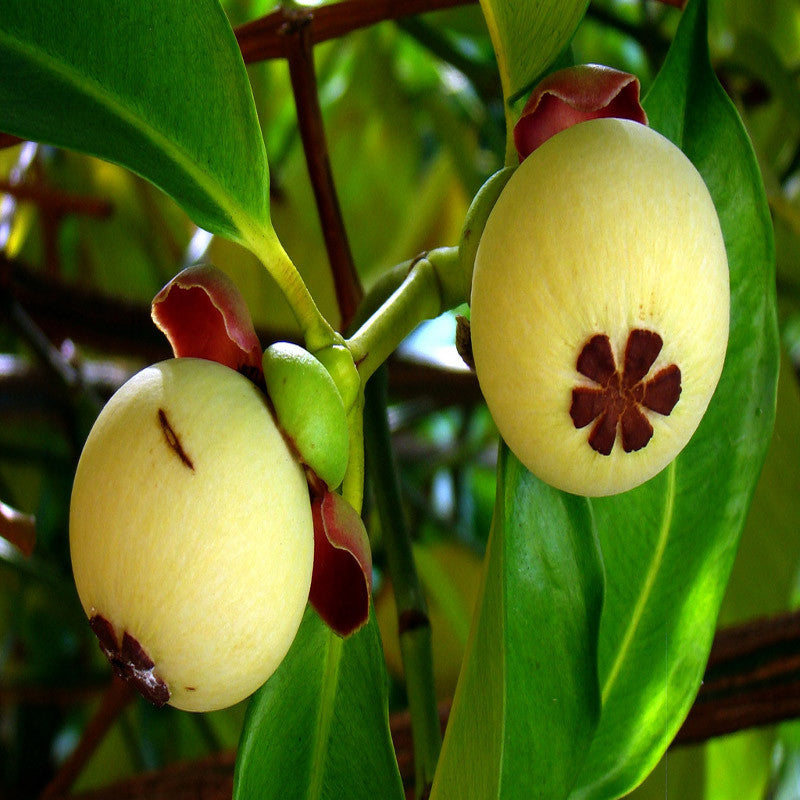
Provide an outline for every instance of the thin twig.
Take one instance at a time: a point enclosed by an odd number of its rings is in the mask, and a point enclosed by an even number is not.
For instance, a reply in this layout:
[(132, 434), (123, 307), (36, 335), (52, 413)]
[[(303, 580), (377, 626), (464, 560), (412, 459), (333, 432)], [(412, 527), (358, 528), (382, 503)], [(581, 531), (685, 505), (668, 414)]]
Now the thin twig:
[(430, 622), (425, 599), (416, 570), (409, 533), (404, 517), (396, 464), (392, 452), (386, 409), (386, 369), (382, 366), (367, 383), (364, 423), (368, 470), (380, 518), (389, 576), (392, 582), (397, 607), (399, 639), (410, 711), (415, 769), (415, 785), (418, 798), (427, 797), (432, 784), (441, 744), (441, 725), (436, 704), (433, 671)]
[(65, 192), (55, 187), (40, 183), (13, 183), (6, 180), (0, 180), (0, 194), (8, 194), (21, 202), (31, 202), (41, 209), (62, 214), (76, 214), (103, 219), (109, 217), (113, 212), (113, 205), (110, 201), (100, 198)]
[(25, 140), (19, 138), (5, 133), (0, 132), (0, 149), (16, 146), (20, 144)]
[(298, 124), (332, 274), (341, 320), (341, 330), (346, 329), (356, 311), (363, 295), (361, 285), (354, 264), (339, 204), (331, 167), (318, 93), (311, 40), (315, 17), (309, 11), (300, 11), (291, 13), (287, 11), (285, 24), (281, 30), (284, 40), (297, 113)]
[(24, 556), (30, 556), (34, 551), (36, 540), (36, 520), (34, 516), (22, 513), (0, 501), (0, 537), (17, 547)]
[(99, 707), (85, 729), (77, 747), (62, 765), (54, 777), (47, 786), (41, 796), (41, 800), (48, 800), (68, 793), (72, 785), (120, 714), (134, 698), (135, 692), (129, 684), (115, 676), (103, 696)]

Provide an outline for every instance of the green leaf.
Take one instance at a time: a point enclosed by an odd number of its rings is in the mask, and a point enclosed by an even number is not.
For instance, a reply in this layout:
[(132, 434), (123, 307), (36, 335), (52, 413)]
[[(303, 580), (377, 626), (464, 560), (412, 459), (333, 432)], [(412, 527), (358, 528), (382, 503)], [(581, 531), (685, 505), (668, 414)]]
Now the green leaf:
[(255, 227), (269, 232), (268, 167), (250, 86), (236, 41), (224, 12), (215, 0), (142, 0), (121, 4), (84, 0), (79, 3), (51, 3), (40, 0), (4, 0), (0, 31), (0, 131), (95, 155), (119, 164), (147, 178), (174, 198), (199, 226), (241, 241), (244, 229)]
[(536, 79), (566, 46), (580, 21), (588, 5), (587, 0), (540, 0), (534, 3), (519, 2), (519, 0), (479, 0), (491, 36), (497, 58), (504, 95), (507, 102), (512, 102), (531, 86)]
[[(489, 30), (497, 59), (505, 104), (507, 131), (507, 164), (515, 163), (516, 152), (513, 143), (513, 118), (510, 106), (529, 89), (544, 70), (565, 48), (583, 16), (588, 5), (588, 0), (538, 0), (534, 2), (521, 2), (517, 0), (479, 0)], [(509, 160), (512, 153), (515, 159)]]
[(719, 624), (728, 626), (784, 612), (790, 608), (792, 591), (800, 562), (800, 538), (797, 534), (800, 529), (800, 459), (797, 452), (800, 439), (800, 392), (791, 362), (784, 357), (781, 363), (774, 431), (761, 475), (751, 504), (743, 534), (720, 613)]
[(333, 633), (309, 607), (291, 649), (278, 670), (251, 699), (239, 748), (234, 783), (234, 800), (269, 799), (341, 800), (401, 800), (404, 796), (388, 726), (387, 683), (380, 640), (374, 617), (357, 633), (343, 640)]
[(560, 492), (536, 479), (502, 446), (498, 470), (498, 492), (481, 596), (453, 706), (431, 796), (432, 800), (483, 800), (515, 798), (553, 800), (566, 797), (584, 760), (599, 714), (596, 646), (603, 591), (603, 573), (588, 501)]
[(651, 124), (683, 149), (703, 175), (716, 205), (726, 243), (731, 277), (731, 325), (728, 352), (720, 383), (698, 431), (680, 457), (656, 478), (631, 493), (593, 502), (609, 588), (600, 628), (600, 669), (603, 709), (596, 736), (573, 799), (620, 797), (639, 783), (658, 761), (687, 714), (702, 679), (720, 605), (754, 488), (765, 456), (775, 412), (778, 353), (772, 229), (764, 191), (751, 145), (735, 110), (712, 73), (707, 46), (707, 9), (705, 0), (697, 0), (686, 7), (670, 53), (645, 102)]

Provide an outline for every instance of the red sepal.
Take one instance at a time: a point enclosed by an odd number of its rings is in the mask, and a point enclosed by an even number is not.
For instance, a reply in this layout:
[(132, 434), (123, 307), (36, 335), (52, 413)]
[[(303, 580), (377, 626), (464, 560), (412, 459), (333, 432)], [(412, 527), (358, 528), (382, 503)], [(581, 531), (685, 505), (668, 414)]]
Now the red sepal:
[(638, 79), (633, 75), (600, 65), (589, 64), (562, 69), (546, 77), (533, 91), (514, 130), (515, 144), (521, 161), (548, 139), (560, 131), (586, 120), (608, 117), (628, 119), (647, 124), (647, 118), (639, 99), (640, 87)]
[(368, 620), (370, 599), (372, 588), (372, 562), (370, 546), (365, 527), (358, 513), (338, 493), (326, 492), (312, 501), (315, 546), (312, 578), (309, 599), (323, 620), (339, 635), (346, 636), (358, 630)]
[(157, 327), (166, 335), (176, 357), (196, 357), (218, 362), (242, 373), (259, 383), (263, 381), (261, 345), (255, 332), (251, 317), (243, 297), (233, 282), (220, 270), (210, 265), (197, 265), (183, 270), (158, 293), (152, 302), (151, 315)]

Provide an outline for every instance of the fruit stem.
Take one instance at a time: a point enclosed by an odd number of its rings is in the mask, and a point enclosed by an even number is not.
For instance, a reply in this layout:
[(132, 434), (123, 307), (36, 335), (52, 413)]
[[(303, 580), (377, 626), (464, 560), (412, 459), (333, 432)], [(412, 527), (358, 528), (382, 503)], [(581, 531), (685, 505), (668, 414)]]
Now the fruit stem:
[(403, 514), (398, 473), (392, 450), (387, 415), (387, 371), (384, 367), (375, 373), (365, 388), (366, 402), (364, 420), (368, 465), (381, 525), (389, 575), (394, 591), (397, 609), (399, 638), (412, 726), (416, 784), (416, 798), (427, 797), (432, 784), (442, 740), (435, 693), (430, 626), (425, 598), (416, 570), (408, 528)]
[(342, 341), (340, 335), (335, 332), (332, 327), (319, 310), (304, 281), (272, 229), (266, 230), (254, 227), (245, 229), (243, 233), (244, 243), (259, 259), (281, 289), (300, 327), (307, 348), (311, 353)]
[(349, 460), (341, 490), (342, 496), (360, 515), (363, 503), (364, 481), (364, 426), (363, 413), (365, 400), (363, 392), (359, 392), (358, 398), (348, 413), (349, 449)]
[(464, 285), (460, 273), (461, 266), (457, 248), (437, 248), (413, 261), (409, 272), (404, 281), (347, 342), (363, 384), (411, 332), (423, 321), (436, 317), (446, 309), (454, 306), (466, 299), (461, 296), (460, 287)]

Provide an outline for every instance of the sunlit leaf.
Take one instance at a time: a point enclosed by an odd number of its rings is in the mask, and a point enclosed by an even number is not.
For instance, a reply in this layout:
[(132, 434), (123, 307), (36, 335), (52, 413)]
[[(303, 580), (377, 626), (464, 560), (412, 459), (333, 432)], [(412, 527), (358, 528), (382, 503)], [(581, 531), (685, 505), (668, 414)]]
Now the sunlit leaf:
[(641, 781), (661, 756), (686, 715), (700, 685), (720, 605), (750, 500), (763, 462), (773, 422), (778, 361), (772, 231), (762, 183), (749, 141), (734, 108), (711, 71), (706, 44), (706, 0), (697, 0), (688, 5), (667, 60), (644, 104), (652, 125), (678, 144), (696, 165), (708, 185), (720, 216), (731, 272), (731, 328), (727, 358), (719, 386), (701, 426), (682, 455), (660, 475), (632, 493), (593, 502), (606, 571), (608, 591), (600, 629), (600, 668), (603, 708), (597, 733), (573, 799), (620, 797)]
[(498, 495), (481, 596), (450, 718), (433, 788), (432, 800), (474, 800), (546, 798), (552, 800), (566, 797), (587, 752), (599, 711), (596, 640), (603, 593), (603, 576), (588, 500), (556, 491), (534, 477), (503, 446), (498, 469)]
[(241, 240), (244, 228), (256, 226), (269, 231), (268, 167), (250, 87), (233, 32), (216, 0), (144, 0), (115, 6), (96, 0), (67, 4), (6, 0), (0, 22), (0, 129), (23, 137), (89, 153), (120, 164), (149, 179), (177, 200), (199, 226)]

